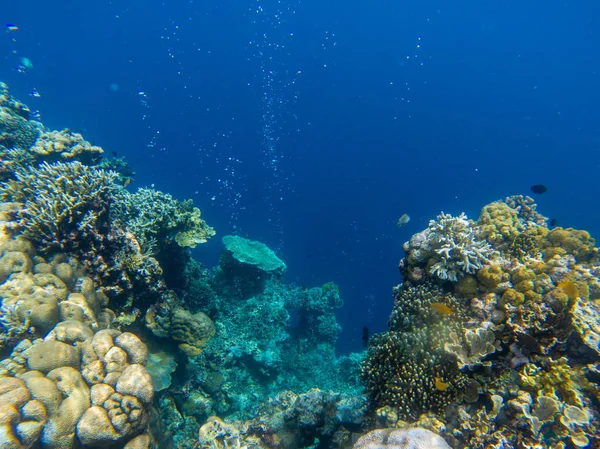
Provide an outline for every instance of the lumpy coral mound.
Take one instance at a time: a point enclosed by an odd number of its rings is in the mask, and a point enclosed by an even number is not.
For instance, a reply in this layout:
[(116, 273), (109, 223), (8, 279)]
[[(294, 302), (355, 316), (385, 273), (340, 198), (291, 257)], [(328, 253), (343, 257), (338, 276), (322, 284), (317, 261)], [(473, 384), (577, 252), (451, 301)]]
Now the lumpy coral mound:
[(563, 228), (548, 229), (546, 219), (537, 212), (535, 203), (528, 197), (514, 196), (485, 206), (477, 223), (461, 215), (454, 217), (444, 214), (431, 221), (427, 229), (414, 235), (404, 246), (406, 257), (399, 263), (404, 282), (394, 288), (395, 300), (388, 331), (372, 338), (367, 357), (362, 366), (361, 377), (365, 382), (373, 419), (387, 426), (404, 426), (407, 422), (441, 432), (453, 447), (485, 448), (494, 447), (595, 447), (600, 445), (598, 400), (600, 396), (598, 360), (600, 336), (597, 304), (600, 299), (600, 262), (594, 239), (585, 231)]

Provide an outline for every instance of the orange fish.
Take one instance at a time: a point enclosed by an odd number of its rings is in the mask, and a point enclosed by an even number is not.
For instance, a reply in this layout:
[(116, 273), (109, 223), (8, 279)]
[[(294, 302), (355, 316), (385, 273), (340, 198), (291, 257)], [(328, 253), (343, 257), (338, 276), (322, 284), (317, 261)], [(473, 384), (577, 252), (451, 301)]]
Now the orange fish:
[(439, 391), (444, 391), (448, 388), (450, 384), (445, 382), (443, 382), (441, 377), (435, 377), (435, 385), (436, 389), (441, 390)]
[(436, 302), (432, 303), (431, 302), (431, 306), (434, 311), (444, 315), (450, 315), (454, 313), (454, 311), (448, 306), (442, 303)]

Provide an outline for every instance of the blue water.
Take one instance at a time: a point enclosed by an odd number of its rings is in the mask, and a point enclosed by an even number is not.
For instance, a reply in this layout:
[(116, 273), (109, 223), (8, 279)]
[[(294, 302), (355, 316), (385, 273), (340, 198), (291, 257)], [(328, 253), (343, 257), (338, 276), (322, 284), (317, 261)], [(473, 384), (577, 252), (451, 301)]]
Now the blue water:
[[(599, 238), (600, 102), (600, 3), (593, 1), (570, 2), (416, 1), (293, 0), (173, 1), (139, 0), (102, 2), (50, 1), (4, 2), (0, 19), (20, 29), (0, 35), (0, 79), (8, 83), (13, 95), (39, 111), (46, 127), (81, 131), (87, 139), (128, 159), (138, 173), (134, 187), (152, 185), (181, 199), (191, 197), (220, 236), (235, 232), (275, 247), (288, 266), (287, 280), (311, 287), (332, 280), (340, 285), (345, 304), (338, 314), (343, 328), (339, 350), (359, 349), (362, 325), (368, 324), (373, 331), (383, 330), (392, 305), (391, 287), (399, 282), (397, 264), (402, 254), (401, 244), (442, 210), (477, 217), (483, 204), (514, 194), (527, 194), (531, 184), (547, 184), (548, 192), (535, 198), (543, 215), (557, 218), (560, 225), (586, 229)], [(196, 250), (194, 256), (210, 267), (217, 264), (222, 244), (217, 237)], [(399, 230), (394, 222), (405, 212), (413, 219)], [(17, 70), (24, 56), (34, 67)], [(35, 88), (40, 97), (29, 95)]]

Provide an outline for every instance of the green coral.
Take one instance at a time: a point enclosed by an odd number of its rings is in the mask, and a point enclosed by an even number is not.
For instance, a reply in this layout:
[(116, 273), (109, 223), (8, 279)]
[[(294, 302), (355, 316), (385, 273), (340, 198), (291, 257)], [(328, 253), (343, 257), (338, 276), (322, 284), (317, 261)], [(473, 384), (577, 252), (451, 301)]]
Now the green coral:
[(224, 236), (222, 240), (227, 250), (232, 253), (234, 259), (243, 264), (254, 266), (260, 271), (269, 272), (281, 272), (285, 271), (286, 267), (285, 263), (278, 258), (274, 252), (262, 243), (237, 236), (230, 235)]

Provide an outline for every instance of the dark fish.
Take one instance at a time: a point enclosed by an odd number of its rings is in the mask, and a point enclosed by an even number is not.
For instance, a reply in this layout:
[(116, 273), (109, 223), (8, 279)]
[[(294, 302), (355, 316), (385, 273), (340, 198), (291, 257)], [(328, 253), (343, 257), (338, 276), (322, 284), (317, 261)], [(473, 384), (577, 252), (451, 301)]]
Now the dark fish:
[(546, 192), (547, 191), (547, 187), (545, 185), (541, 184), (537, 184), (530, 187), (531, 192), (535, 194), (542, 194)]
[(370, 332), (368, 326), (364, 325), (362, 331), (362, 339), (363, 347), (368, 347)]
[(527, 334), (520, 332), (516, 333), (518, 344), (522, 347), (520, 348), (528, 349), (530, 352), (538, 354), (543, 354), (542, 348), (537, 339)]
[(118, 155), (117, 151), (111, 151), (111, 153), (113, 157), (117, 157)]
[(554, 227), (558, 224), (558, 220), (556, 218), (552, 218), (549, 223), (550, 227)]

